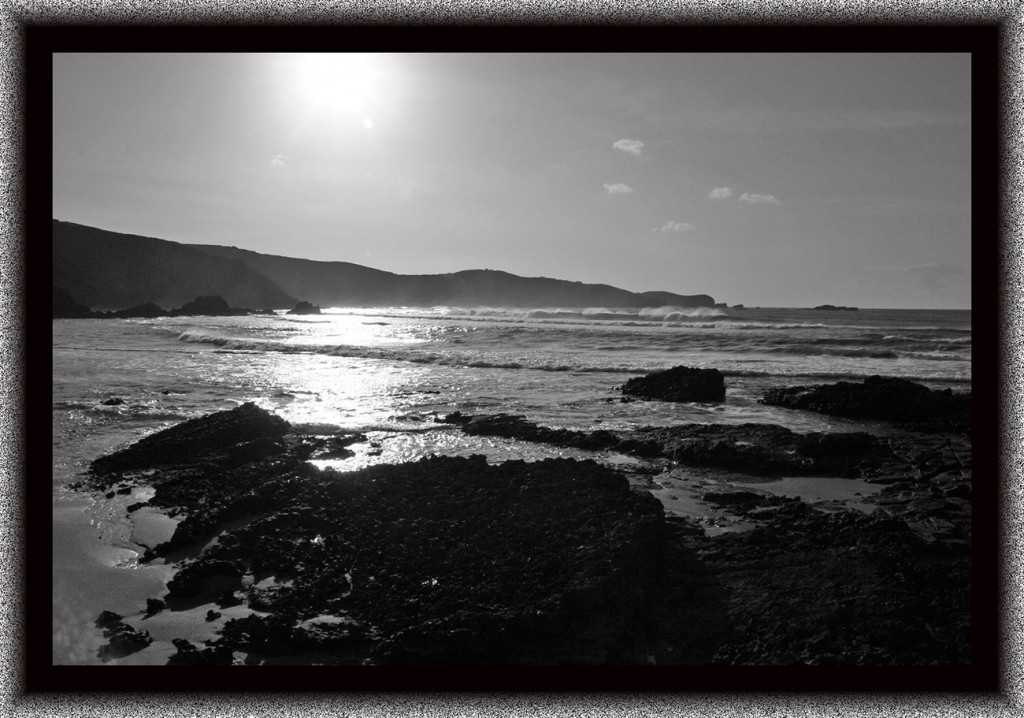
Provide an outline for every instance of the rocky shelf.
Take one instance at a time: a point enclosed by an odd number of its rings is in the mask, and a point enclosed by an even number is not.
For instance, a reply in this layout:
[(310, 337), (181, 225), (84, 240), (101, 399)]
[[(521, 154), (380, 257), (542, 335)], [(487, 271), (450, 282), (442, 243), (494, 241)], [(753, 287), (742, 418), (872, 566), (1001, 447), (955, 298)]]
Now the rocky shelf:
[[(490, 465), (484, 457), (437, 457), (343, 473), (314, 467), (308, 459), (343, 454), (358, 436), (302, 436), (280, 419), (250, 404), (174, 426), (94, 463), (78, 487), (100, 492), (122, 491), (133, 485), (153, 486), (156, 494), (146, 504), (181, 519), (171, 539), (146, 552), (143, 561), (174, 561), (177, 570), (163, 595), (151, 598), (138, 616), (205, 607), (218, 637), (201, 642), (178, 636), (171, 664), (242, 664), (280, 660), (325, 664), (486, 665), (965, 665), (971, 659), (970, 442), (965, 436), (895, 430), (886, 438), (864, 434), (797, 434), (772, 425), (650, 427), (632, 432), (579, 432), (538, 426), (521, 417), (445, 417), (465, 431), (641, 456), (640, 473), (701, 466), (757, 481), (779, 475), (848, 477), (879, 483), (872, 512), (827, 508), (754, 490), (707, 492), (703, 500), (748, 521), (751, 530), (709, 534), (696, 522), (672, 514), (636, 480), (593, 460), (553, 459)], [(147, 648), (148, 636), (121, 626), (122, 616), (101, 617), (112, 641), (102, 649), (104, 660)]]

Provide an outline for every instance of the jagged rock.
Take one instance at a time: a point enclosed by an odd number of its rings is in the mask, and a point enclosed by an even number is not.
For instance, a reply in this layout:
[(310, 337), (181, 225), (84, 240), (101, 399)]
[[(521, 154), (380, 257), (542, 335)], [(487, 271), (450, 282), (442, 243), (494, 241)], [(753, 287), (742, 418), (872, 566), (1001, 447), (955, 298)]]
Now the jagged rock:
[(109, 641), (98, 649), (98, 658), (104, 662), (129, 655), (139, 651), (153, 642), (147, 631), (139, 631), (124, 623), (121, 615), (108, 611), (102, 611), (95, 624)]
[(306, 301), (301, 301), (296, 304), (294, 308), (288, 311), (287, 314), (292, 315), (318, 315), (322, 313), (319, 305), (314, 305)]
[[(277, 454), (226, 470), (202, 473), (173, 463), (221, 454), (247, 433), (236, 428), (255, 424), (274, 437), (288, 426), (252, 406), (190, 421), (147, 438), (119, 454), (112, 466), (157, 470), (145, 476), (157, 491), (150, 505), (165, 505), (170, 490), (188, 518), (176, 528), (175, 542), (205, 539), (226, 516), (260, 515), (182, 566), (168, 584), (167, 604), (191, 605), (227, 593), (273, 615), (258, 626), (253, 619), (222, 631), (222, 649), (267, 652), (294, 648), (296, 619), (330, 613), (341, 608), (372, 633), (352, 637), (365, 659), (371, 646), (416, 626), (424, 642), (403, 639), (378, 655), (377, 662), (432, 660), (433, 646), (448, 636), (479, 636), (466, 617), (483, 614), (516, 640), (507, 646), (511, 662), (602, 662), (610, 658), (635, 663), (647, 660), (633, 636), (644, 632), (644, 606), (655, 586), (663, 508), (650, 494), (631, 491), (625, 477), (592, 461), (557, 459), (531, 463), (512, 461), (492, 467), (482, 455), (470, 458), (435, 457), (410, 464), (376, 466), (347, 474), (342, 482), (333, 471), (318, 471), (301, 462), (281, 461), (302, 442), (295, 437), (279, 444)], [(537, 612), (569, 612), (575, 617), (550, 634), (516, 634), (512, 629)], [(245, 589), (241, 579), (247, 573), (277, 576), (275, 589)], [(206, 659), (181, 651), (177, 661)]]
[(173, 604), (205, 594), (213, 595), (224, 591), (233, 595), (234, 588), (240, 587), (244, 570), (235, 562), (221, 560), (213, 561), (197, 561), (184, 565), (167, 584), (168, 591), (167, 600)]
[(800, 386), (770, 389), (761, 400), (761, 403), (858, 419), (877, 419), (903, 423), (920, 423), (944, 426), (970, 426), (971, 394), (954, 394), (948, 389), (940, 391), (932, 390), (920, 384), (902, 379), (873, 376), (865, 379), (863, 383), (841, 382), (829, 385)]
[(179, 308), (171, 310), (170, 315), (175, 316), (230, 316), (234, 314), (233, 310), (222, 297), (214, 295), (208, 296), (200, 296)]
[[(251, 402), (231, 410), (212, 414), (185, 422), (145, 438), (125, 449), (93, 461), (90, 468), (93, 473), (100, 473), (149, 468), (162, 465), (189, 462), (218, 450), (226, 451), (223, 459), (245, 464), (245, 459), (255, 460), (264, 456), (272, 448), (258, 440), (265, 439), (272, 441), (281, 437), (288, 431), (289, 425), (284, 420), (261, 409)], [(231, 457), (229, 451), (240, 447), (239, 456)]]
[(195, 645), (184, 639), (173, 639), (172, 643), (177, 649), (177, 653), (171, 656), (168, 661), (168, 665), (196, 665), (200, 666), (213, 665), (233, 665), (233, 651), (228, 646), (216, 645), (199, 650)]
[[(560, 459), (490, 465), (484, 457), (436, 457), (409, 464), (375, 466), (346, 474), (313, 468), (304, 460), (331, 443), (323, 437), (294, 436), (263, 411), (252, 408), (180, 431), (183, 424), (152, 436), (145, 450), (125, 454), (157, 492), (148, 504), (185, 514), (172, 540), (143, 558), (167, 554), (166, 546), (202, 540), (207, 549), (172, 578), (169, 596), (188, 602), (240, 603), (264, 614), (214, 625), (220, 636), (202, 649), (180, 641), (170, 664), (231, 664), (236, 651), (259, 657), (317, 654), (317, 659), (338, 664), (646, 664), (653, 654), (659, 664), (959, 664), (970, 660), (970, 440), (900, 430), (882, 439), (865, 434), (798, 434), (774, 425), (688, 425), (595, 433), (545, 428), (515, 416), (473, 417), (454, 413), (445, 418), (467, 431), (650, 454), (664, 467), (668, 459), (744, 473), (866, 476), (890, 484), (873, 499), (880, 507), (871, 516), (848, 510), (827, 513), (801, 501), (749, 492), (705, 492), (703, 499), (743, 517), (757, 529), (708, 537), (684, 518), (667, 521), (657, 499), (597, 462)], [(260, 450), (242, 433), (216, 429), (236, 421), (265, 427)], [(149, 451), (166, 444), (176, 451)]]
[(633, 395), (641, 398), (677, 402), (719, 402), (725, 399), (725, 388), (723, 375), (716, 369), (701, 369), (679, 366), (666, 370), (631, 379), (621, 386), (621, 391), (625, 394)]

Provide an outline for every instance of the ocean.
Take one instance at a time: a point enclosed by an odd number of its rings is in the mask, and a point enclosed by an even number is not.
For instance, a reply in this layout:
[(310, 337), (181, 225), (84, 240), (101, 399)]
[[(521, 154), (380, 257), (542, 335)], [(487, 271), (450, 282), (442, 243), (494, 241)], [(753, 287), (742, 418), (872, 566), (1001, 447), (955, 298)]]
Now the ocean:
[[(96, 498), (68, 488), (93, 459), (181, 421), (251, 401), (314, 433), (364, 432), (368, 441), (353, 446), (356, 456), (322, 463), (345, 471), (373, 464), (412, 461), (431, 454), (485, 454), (491, 462), (564, 456), (590, 457), (615, 465), (633, 459), (488, 437), (470, 437), (436, 419), (454, 411), (470, 414), (513, 413), (547, 426), (586, 430), (692, 423), (773, 423), (799, 431), (886, 431), (884, 426), (762, 405), (757, 401), (770, 387), (854, 381), (873, 375), (906, 378), (933, 388), (971, 389), (971, 311), (947, 310), (678, 309), (438, 308), (327, 308), (321, 315), (53, 320), (54, 663), (94, 663), (99, 636), (91, 625), (99, 611), (137, 612), (144, 596), (157, 594), (170, 569), (137, 563), (140, 547), (174, 526), (154, 516), (146, 527), (132, 526), (124, 517), (124, 503), (144, 496)], [(622, 401), (617, 387), (631, 377), (679, 365), (719, 369), (725, 376), (727, 396), (721, 404), (678, 404), (649, 401)]]

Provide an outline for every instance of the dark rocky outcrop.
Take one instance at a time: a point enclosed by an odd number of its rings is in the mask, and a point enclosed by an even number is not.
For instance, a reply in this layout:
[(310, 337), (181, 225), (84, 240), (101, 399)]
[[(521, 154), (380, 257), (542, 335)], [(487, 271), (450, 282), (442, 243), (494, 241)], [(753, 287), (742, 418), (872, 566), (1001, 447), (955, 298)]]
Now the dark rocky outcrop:
[(177, 309), (172, 310), (171, 314), (175, 316), (181, 315), (192, 316), (229, 316), (233, 313), (231, 308), (223, 297), (214, 295), (208, 296), (199, 296)]
[(468, 435), (501, 437), (594, 451), (610, 450), (648, 459), (668, 459), (687, 466), (728, 470), (756, 476), (817, 475), (848, 477), (876, 476), (894, 460), (890, 447), (876, 437), (862, 433), (799, 434), (778, 425), (753, 423), (739, 425), (685, 424), (669, 427), (646, 427), (631, 431), (598, 430), (589, 432), (544, 427), (519, 416), (506, 414), (471, 416), (455, 412), (444, 417), (441, 421), (458, 425)]
[(314, 305), (306, 301), (301, 301), (295, 305), (295, 307), (286, 313), (290, 315), (317, 315), (321, 314), (321, 309), (319, 305)]
[(833, 311), (858, 311), (858, 307), (846, 306), (838, 306), (829, 304), (826, 304), (813, 307), (814, 310)]
[(153, 642), (147, 631), (139, 631), (124, 623), (121, 615), (108, 611), (102, 611), (96, 622), (96, 627), (100, 629), (108, 642), (99, 648), (98, 657), (104, 662), (123, 657), (139, 651), (143, 649)]
[(95, 474), (142, 469), (171, 464), (198, 464), (203, 461), (214, 462), (220, 467), (248, 463), (264, 456), (289, 429), (287, 422), (260, 409), (254, 403), (246, 403), (232, 410), (212, 414), (185, 422), (144, 438), (127, 448), (93, 461), (89, 470)]
[(873, 419), (935, 427), (939, 429), (967, 430), (970, 426), (971, 394), (955, 394), (949, 389), (938, 391), (904, 379), (873, 376), (865, 379), (862, 383), (842, 382), (826, 385), (785, 387), (769, 390), (760, 402), (765, 404), (812, 411), (839, 416), (860, 419)]
[[(965, 665), (971, 661), (970, 442), (965, 437), (900, 431), (883, 438), (862, 433), (798, 434), (774, 425), (648, 427), (632, 431), (576, 432), (539, 426), (521, 417), (446, 417), (465, 431), (644, 454), (656, 462), (707, 466), (732, 472), (748, 487), (776, 474), (850, 476), (886, 484), (871, 515), (770, 495), (754, 488), (704, 490), (701, 499), (754, 525), (750, 532), (709, 535), (688, 519), (667, 517), (659, 501), (629, 484), (623, 475), (593, 461), (563, 459), (490, 465), (484, 457), (435, 457), (408, 464), (374, 466), (345, 474), (313, 468), (305, 459), (344, 449), (355, 438), (296, 435), (285, 422), (250, 404), (180, 424), (93, 464), (87, 484), (99, 492), (144, 482), (157, 490), (148, 505), (184, 516), (172, 539), (146, 555), (168, 557), (181, 547), (206, 545), (202, 554), (177, 564), (164, 610), (242, 604), (258, 613), (210, 625), (219, 634), (200, 647), (178, 638), (170, 663), (196, 665), (290, 661), (351, 665), (363, 663), (420, 665), (615, 664), (734, 665)], [(211, 608), (208, 621), (224, 618)]]
[[(516, 460), (492, 467), (482, 456), (463, 458), (436, 457), (409, 464), (376, 466), (342, 476), (303, 463), (314, 451), (340, 448), (321, 438), (287, 435), (287, 423), (250, 404), (180, 424), (92, 464), (91, 485), (120, 485), (133, 480), (153, 485), (157, 492), (148, 505), (181, 511), (185, 515), (172, 540), (147, 555), (167, 555), (175, 548), (221, 535), (200, 557), (182, 563), (168, 585), (167, 606), (174, 611), (212, 601), (220, 592), (271, 615), (228, 622), (216, 643), (203, 651), (182, 644), (173, 662), (225, 661), (229, 652), (284, 653), (315, 648), (333, 651), (339, 662), (410, 663), (646, 663), (648, 606), (657, 580), (663, 509), (649, 494), (632, 491), (624, 477), (591, 461), (556, 459), (527, 464)], [(352, 619), (348, 628), (312, 627), (304, 623), (324, 614)], [(277, 583), (256, 587), (243, 576), (273, 577)], [(243, 517), (245, 524), (225, 533), (223, 523)]]
[(172, 643), (178, 651), (168, 659), (168, 665), (215, 666), (233, 665), (234, 652), (227, 646), (208, 646), (201, 649), (185, 639), (173, 639)]
[(881, 509), (872, 513), (819, 511), (798, 500), (784, 500), (780, 506), (760, 514), (766, 522), (751, 532), (724, 534), (715, 541), (691, 536), (683, 540), (702, 554), (693, 572), (704, 588), (676, 603), (680, 619), (700, 623), (702, 615), (712, 624), (683, 630), (694, 636), (686, 650), (704, 657), (703, 662), (726, 665), (820, 665), (899, 666), (968, 665), (971, 661), (971, 578), (969, 549), (961, 543), (927, 543), (906, 522)]
[(625, 394), (647, 399), (677, 402), (719, 402), (724, 400), (726, 391), (723, 376), (718, 369), (703, 369), (678, 366), (670, 369), (631, 379), (621, 386), (621, 391)]

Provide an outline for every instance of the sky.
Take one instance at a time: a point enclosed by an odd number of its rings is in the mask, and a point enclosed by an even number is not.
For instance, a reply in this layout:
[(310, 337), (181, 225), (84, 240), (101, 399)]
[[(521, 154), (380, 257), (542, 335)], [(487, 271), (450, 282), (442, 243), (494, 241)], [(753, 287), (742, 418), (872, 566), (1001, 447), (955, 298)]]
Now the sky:
[(53, 217), (110, 230), (188, 243), (228, 245), (281, 256), (351, 262), (402, 274), (428, 274), (485, 268), (649, 291), (706, 294), (734, 306), (803, 307), (822, 304), (890, 308), (970, 308), (971, 256), (970, 54), (479, 54), (55, 54), (53, 60)]

